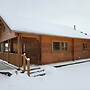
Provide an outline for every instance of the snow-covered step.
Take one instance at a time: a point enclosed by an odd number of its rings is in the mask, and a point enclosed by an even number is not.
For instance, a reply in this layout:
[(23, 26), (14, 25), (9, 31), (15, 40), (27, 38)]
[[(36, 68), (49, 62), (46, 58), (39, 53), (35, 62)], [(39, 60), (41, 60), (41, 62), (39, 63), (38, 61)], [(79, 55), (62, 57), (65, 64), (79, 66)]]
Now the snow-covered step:
[(39, 73), (40, 72), (44, 72), (44, 69), (39, 69), (41, 70), (35, 70), (30, 72), (30, 74)]
[(38, 67), (34, 68), (36, 67), (30, 69), (32, 70), (30, 71), (34, 70), (38, 70), (39, 69), (40, 70), (42, 68)]
[(46, 75), (45, 71), (41, 72), (43, 71), (39, 72), (35, 73), (29, 75), (32, 77), (42, 76)]
[(31, 68), (30, 75), (32, 77), (42, 76), (46, 75), (45, 70), (39, 67), (40, 68), (32, 69)]
[(42, 74), (34, 75), (34, 77), (40, 76), (43, 76), (47, 74), (45, 73), (40, 73)]

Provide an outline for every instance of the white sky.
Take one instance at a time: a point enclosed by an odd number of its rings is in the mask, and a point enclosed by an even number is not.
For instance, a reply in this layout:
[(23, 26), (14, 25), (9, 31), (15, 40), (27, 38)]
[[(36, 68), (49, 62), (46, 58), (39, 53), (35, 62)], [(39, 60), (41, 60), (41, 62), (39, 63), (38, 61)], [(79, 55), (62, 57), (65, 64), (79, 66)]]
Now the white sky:
[(7, 15), (12, 14), (12, 19), (14, 15), (16, 16), (25, 17), (27, 17), (32, 18), (48, 22), (46, 21), (55, 23), (69, 26), (73, 27), (74, 24), (78, 26), (76, 27), (82, 31), (88, 32), (90, 35), (90, 9), (89, 11), (90, 7), (90, 0), (0, 0), (0, 14), (2, 15), (6, 14)]

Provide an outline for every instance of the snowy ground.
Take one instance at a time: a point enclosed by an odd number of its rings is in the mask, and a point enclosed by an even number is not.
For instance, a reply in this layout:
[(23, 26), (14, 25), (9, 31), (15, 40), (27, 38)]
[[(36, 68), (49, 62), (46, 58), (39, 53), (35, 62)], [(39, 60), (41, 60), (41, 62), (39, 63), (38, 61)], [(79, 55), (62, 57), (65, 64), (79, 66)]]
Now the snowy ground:
[(16, 75), (14, 71), (16, 70), (9, 70), (14, 74), (10, 77), (3, 75), (0, 74), (0, 86), (1, 90), (90, 90), (90, 62), (85, 62), (87, 63), (84, 63), (68, 66), (63, 67), (59, 68), (55, 68), (51, 65), (40, 66), (45, 69), (46, 75), (41, 77), (28, 77), (27, 74), (23, 74), (19, 73)]

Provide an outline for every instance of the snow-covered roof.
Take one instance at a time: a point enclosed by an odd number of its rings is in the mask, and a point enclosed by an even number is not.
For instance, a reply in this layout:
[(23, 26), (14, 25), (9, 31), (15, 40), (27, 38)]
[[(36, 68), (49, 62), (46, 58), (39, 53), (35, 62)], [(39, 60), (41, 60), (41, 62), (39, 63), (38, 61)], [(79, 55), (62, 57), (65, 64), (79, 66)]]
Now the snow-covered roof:
[(63, 25), (55, 24), (47, 22), (39, 21), (40, 20), (35, 20), (30, 18), (22, 17), (18, 17), (12, 16), (14, 17), (7, 16), (3, 16), (3, 18), (7, 24), (8, 24), (10, 28), (16, 32), (22, 32), (33, 33), (37, 34), (50, 35), (61, 36), (75, 38), (81, 38), (90, 39), (90, 36), (89, 35), (85, 35), (85, 33), (83, 33), (78, 30), (74, 30), (74, 28), (72, 27), (65, 26)]
[[(71, 27), (60, 25), (58, 25), (46, 22), (42, 22), (39, 20), (41, 18), (37, 16), (39, 16), (39, 14), (42, 14), (40, 12), (46, 10), (48, 15), (49, 11), (47, 10), (49, 9), (45, 3), (44, 2), (40, 3), (40, 2), (36, 0), (37, 1), (29, 0), (9, 0), (11, 1), (2, 0), (0, 3), (0, 16), (2, 16), (2, 17), (10, 28), (13, 30), (20, 32), (20, 31), (23, 32), (35, 33), (40, 34), (52, 35), (59, 36), (71, 37), (76, 38), (89, 38), (90, 40), (90, 36), (84, 34), (77, 30), (76, 32), (73, 28), (73, 26)], [(39, 12), (38, 13), (39, 10), (37, 9), (41, 8), (37, 6), (39, 6), (39, 2), (40, 4), (42, 8), (40, 9), (43, 9)], [(43, 4), (44, 6), (46, 9), (43, 8)], [(35, 19), (38, 18), (40, 18), (37, 20)], [(35, 18), (36, 13), (37, 15)], [(39, 0), (41, 1), (43, 0)], [(58, 16), (57, 18), (59, 18)], [(53, 12), (53, 9), (52, 10)], [(51, 14), (50, 15), (51, 17)]]

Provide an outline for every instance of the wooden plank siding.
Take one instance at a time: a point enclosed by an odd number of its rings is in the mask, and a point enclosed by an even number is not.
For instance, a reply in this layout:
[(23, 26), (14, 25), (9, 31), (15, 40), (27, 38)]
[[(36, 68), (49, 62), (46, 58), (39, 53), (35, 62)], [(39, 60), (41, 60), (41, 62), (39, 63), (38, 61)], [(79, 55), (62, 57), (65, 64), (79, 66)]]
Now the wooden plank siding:
[[(43, 64), (52, 63), (61, 62), (68, 61), (72, 60), (73, 56), (72, 58), (72, 47), (71, 49), (72, 45), (72, 39), (68, 38), (61, 37), (57, 37), (53, 36), (55, 37), (51, 36), (42, 36), (41, 43), (42, 43), (41, 46), (41, 52), (42, 54), (41, 59), (42, 59), (41, 63)], [(57, 52), (52, 51), (52, 43), (56, 41), (59, 42), (63, 42), (63, 41), (68, 43), (68, 50), (67, 51), (63, 51)]]
[[(41, 43), (42, 43), (41, 46), (41, 56), (42, 54), (41, 59), (41, 63), (43, 64), (52, 63), (61, 62), (75, 60), (87, 58), (90, 58), (90, 40), (84, 39), (75, 39), (62, 37), (48, 36), (42, 36)], [(68, 50), (67, 51), (63, 51), (57, 52), (52, 51), (52, 42), (56, 42), (54, 41), (59, 42), (67, 42), (68, 44)], [(83, 43), (87, 43), (87, 45), (88, 45), (86, 50), (83, 50)]]
[[(88, 52), (90, 51), (89, 47), (90, 49), (89, 44), (88, 40), (89, 42), (90, 40), (80, 39), (74, 39), (74, 59), (77, 60), (75, 59), (80, 59), (89, 58), (90, 56), (90, 54)], [(84, 51), (83, 47), (83, 43), (87, 43), (87, 47)]]

